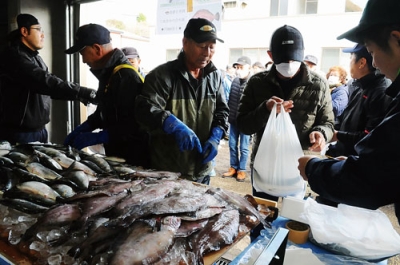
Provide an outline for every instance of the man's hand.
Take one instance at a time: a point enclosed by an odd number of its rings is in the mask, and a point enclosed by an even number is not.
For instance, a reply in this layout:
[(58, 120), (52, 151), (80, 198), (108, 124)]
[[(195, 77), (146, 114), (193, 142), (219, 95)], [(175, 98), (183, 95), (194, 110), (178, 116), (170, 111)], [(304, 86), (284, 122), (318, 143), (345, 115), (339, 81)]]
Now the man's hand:
[(186, 150), (190, 150), (197, 149), (199, 153), (202, 153), (202, 147), (200, 141), (195, 133), (185, 124), (173, 115), (170, 115), (164, 120), (163, 127), (164, 132), (168, 134), (173, 134), (176, 140), (176, 142), (181, 152)]
[(323, 150), (324, 150), (326, 143), (325, 139), (322, 133), (318, 131), (312, 131), (309, 136), (310, 142), (313, 145), (308, 149), (311, 151), (320, 152)]
[(294, 107), (293, 101), (292, 100), (286, 101), (278, 97), (274, 96), (267, 100), (266, 105), (267, 109), (271, 112), (275, 104), (277, 104), (277, 113), (280, 113), (281, 108), (281, 104), (282, 105), (285, 111), (290, 113), (292, 108)]
[(309, 160), (318, 157), (314, 155), (306, 155), (301, 157), (298, 160), (299, 163), (298, 168), (300, 172), (300, 174), (306, 182), (307, 180), (308, 182), (308, 178), (305, 172), (306, 166)]

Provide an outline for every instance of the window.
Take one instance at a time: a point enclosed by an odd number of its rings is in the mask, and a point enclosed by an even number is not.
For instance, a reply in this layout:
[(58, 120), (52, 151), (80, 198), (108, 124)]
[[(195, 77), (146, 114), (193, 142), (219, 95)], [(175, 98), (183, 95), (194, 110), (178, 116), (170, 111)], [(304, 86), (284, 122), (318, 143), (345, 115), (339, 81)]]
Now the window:
[(348, 53), (343, 53), (341, 48), (323, 48), (322, 50), (322, 54), (320, 68), (323, 72), (327, 73), (332, 66), (338, 65), (344, 67), (348, 73), (349, 75), (350, 54)]
[(282, 16), (287, 15), (288, 11), (288, 0), (271, 0), (270, 15), (271, 16)]
[(268, 55), (267, 52), (268, 48), (232, 48), (234, 49), (230, 49), (229, 64), (230, 65), (231, 65), (238, 60), (238, 58), (244, 55), (249, 57), (251, 60), (252, 64), (258, 61), (264, 64), (265, 64), (271, 60)]
[(223, 3), (223, 7), (228, 9), (229, 8), (236, 8), (237, 4), (237, 1), (227, 1)]
[(166, 52), (166, 61), (171, 61), (177, 59), (178, 55), (181, 50), (182, 49), (167, 49)]
[(317, 14), (318, 8), (318, 0), (306, 0), (305, 3), (305, 14)]

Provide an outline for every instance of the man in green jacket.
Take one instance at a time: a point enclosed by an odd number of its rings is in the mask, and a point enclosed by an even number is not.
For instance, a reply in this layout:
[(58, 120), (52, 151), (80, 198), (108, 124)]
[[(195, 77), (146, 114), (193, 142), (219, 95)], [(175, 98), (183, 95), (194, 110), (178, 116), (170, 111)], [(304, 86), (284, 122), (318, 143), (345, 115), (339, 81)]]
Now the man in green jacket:
[(217, 155), (219, 142), (226, 132), (227, 128), (227, 119), (229, 110), (226, 102), (220, 73), (211, 61), (216, 49), (216, 40), (224, 42), (217, 37), (215, 27), (209, 20), (199, 18), (189, 20), (184, 32), (183, 48), (177, 59), (166, 63), (159, 66), (146, 75), (145, 83), (142, 92), (136, 99), (136, 116), (139, 123), (151, 133), (151, 167), (158, 170), (164, 170), (176, 172), (180, 172), (184, 178), (209, 185), (210, 179), (209, 175), (213, 168), (211, 161)]
[[(268, 53), (274, 62), (270, 72), (262, 72), (252, 76), (248, 82), (240, 102), (239, 111), (237, 119), (239, 130), (246, 134), (255, 134), (255, 140), (250, 162), (254, 161), (265, 127), (274, 104), (278, 104), (278, 113), (281, 104), (290, 115), (296, 129), (303, 150), (322, 151), (325, 145), (332, 137), (334, 130), (334, 118), (329, 87), (327, 80), (313, 72), (303, 63), (304, 53), (303, 39), (301, 33), (294, 27), (285, 25), (276, 30), (271, 39), (270, 49)], [(253, 195), (267, 199), (278, 200), (278, 198), (263, 192), (256, 191), (253, 186)]]

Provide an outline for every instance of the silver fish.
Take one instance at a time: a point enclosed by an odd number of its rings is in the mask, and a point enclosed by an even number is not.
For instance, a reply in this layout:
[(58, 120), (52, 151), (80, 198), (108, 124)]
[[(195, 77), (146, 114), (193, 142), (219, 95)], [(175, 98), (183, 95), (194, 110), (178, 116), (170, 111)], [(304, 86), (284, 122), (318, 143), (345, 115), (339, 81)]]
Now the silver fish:
[(87, 174), (92, 176), (96, 176), (96, 172), (87, 166), (64, 155), (65, 156), (58, 156), (54, 157), (54, 160), (58, 162), (64, 169), (68, 169), (73, 170), (71, 169), (77, 170), (81, 170), (85, 172)]
[(26, 166), (27, 171), (28, 171), (33, 174), (40, 176), (40, 177), (51, 181), (60, 179), (62, 176), (54, 171), (48, 168), (41, 164), (36, 162), (31, 162), (33, 163), (28, 163)]

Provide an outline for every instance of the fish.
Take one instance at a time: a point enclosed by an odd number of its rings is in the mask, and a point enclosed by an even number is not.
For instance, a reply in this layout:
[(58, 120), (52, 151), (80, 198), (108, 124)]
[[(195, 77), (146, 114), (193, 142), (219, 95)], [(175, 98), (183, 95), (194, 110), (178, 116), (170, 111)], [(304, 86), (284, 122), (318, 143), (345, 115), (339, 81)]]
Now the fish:
[(36, 181), (27, 181), (17, 185), (13, 188), (3, 193), (3, 197), (8, 198), (17, 198), (26, 199), (32, 202), (40, 204), (44, 206), (51, 206), (55, 204), (57, 198), (61, 196), (51, 188), (51, 187), (44, 183)]
[(5, 156), (10, 159), (15, 163), (22, 163), (22, 164), (28, 161), (29, 161), (29, 156), (26, 155), (22, 153), (16, 151), (12, 151)]
[(153, 201), (158, 201), (164, 198), (169, 194), (176, 189), (180, 187), (180, 184), (174, 181), (161, 181), (153, 185), (142, 184), (141, 189), (135, 192), (130, 194), (122, 200), (114, 207), (113, 211), (116, 215), (120, 215), (124, 216), (130, 212), (131, 208), (142, 205), (144, 203), (149, 203)]
[(219, 12), (218, 12), (214, 14), (208, 10), (206, 9), (200, 9), (191, 17), (194, 18), (204, 18), (212, 22), (214, 20), (218, 21), (220, 20), (220, 16)]
[(266, 221), (263, 217), (251, 203), (245, 198), (233, 192), (213, 187), (209, 187), (207, 193), (214, 195), (222, 201), (226, 201), (227, 202), (233, 207), (238, 210), (243, 214), (248, 215), (252, 215), (258, 218), (259, 221), (263, 224), (264, 228), (271, 228), (271, 224)]
[(137, 181), (127, 182), (122, 182), (110, 183), (101, 187), (99, 187), (95, 189), (77, 193), (76, 195), (69, 198), (68, 197), (68, 201), (72, 201), (99, 196), (107, 195), (105, 196), (113, 196), (123, 192), (127, 192), (127, 191), (131, 192), (133, 186), (134, 187), (141, 183), (141, 180), (135, 180)]
[(49, 208), (48, 206), (44, 206), (31, 201), (20, 198), (4, 198), (4, 197), (0, 200), (0, 204), (4, 205), (24, 213), (31, 214), (35, 214), (42, 213), (48, 210)]
[[(101, 224), (95, 231), (78, 244), (70, 248), (67, 253), (70, 257), (78, 258), (82, 255), (84, 250), (90, 250), (93, 245), (99, 242), (108, 240), (109, 244), (113, 244), (113, 240), (116, 236), (121, 235), (121, 231), (125, 231), (120, 227), (108, 225), (107, 226), (108, 222)], [(136, 231), (137, 235), (141, 232), (145, 232), (145, 228), (144, 226), (139, 229), (143, 229), (143, 231)], [(153, 230), (150, 226), (144, 222), (139, 222), (146, 225), (148, 229)]]
[(40, 218), (38, 218), (37, 222), (33, 225), (24, 233), (23, 238), (25, 240), (30, 240), (41, 229), (43, 230), (51, 226), (60, 227), (64, 225), (69, 224), (74, 221), (79, 219), (81, 216), (81, 212), (80, 207), (76, 204), (61, 204), (50, 208), (45, 212), (43, 214)]
[(139, 226), (139, 228), (135, 227), (124, 242), (120, 245), (118, 247), (113, 257), (110, 262), (110, 265), (132, 265), (151, 264), (159, 260), (173, 244), (175, 234), (180, 225), (180, 218), (173, 216), (168, 216), (163, 219), (163, 224), (161, 227), (160, 231), (154, 232), (147, 230), (147, 233), (139, 230), (145, 230)]
[(9, 158), (4, 156), (0, 156), (0, 166), (10, 166), (14, 165), (14, 162)]
[(63, 177), (62, 176), (53, 170), (50, 169), (41, 164), (36, 162), (31, 162), (33, 163), (28, 163), (26, 166), (27, 171), (40, 177), (43, 179), (50, 180), (48, 181), (57, 180)]
[(207, 253), (214, 251), (220, 250), (222, 247), (233, 243), (236, 238), (238, 234), (239, 222), (239, 214), (238, 210), (227, 210), (218, 215), (211, 218), (203, 229), (189, 237), (189, 244), (192, 248), (197, 258), (196, 260), (199, 264), (203, 264), (202, 256)]
[(54, 158), (55, 157), (62, 156), (66, 156), (65, 153), (62, 152), (56, 149), (49, 147), (47, 147), (39, 145), (34, 145), (33, 147), (34, 149), (42, 152)]
[(89, 177), (84, 171), (78, 170), (71, 170), (73, 171), (68, 171), (68, 172), (64, 174), (61, 181), (64, 182), (66, 181), (70, 183), (75, 187), (81, 190), (87, 190), (89, 186), (89, 181), (90, 181)]
[(54, 190), (64, 199), (70, 198), (76, 195), (77, 193), (72, 187), (66, 184), (65, 184), (59, 183), (61, 184), (55, 184), (51, 185), (51, 188)]
[(97, 166), (105, 172), (108, 173), (113, 171), (112, 167), (110, 165), (107, 161), (107, 160), (102, 157), (94, 155), (84, 154), (82, 155), (81, 155), (84, 160), (90, 161), (97, 165)]
[(60, 164), (55, 161), (52, 157), (40, 151), (37, 150), (33, 153), (37, 156), (38, 156), (40, 163), (52, 170), (56, 171), (60, 171), (63, 169)]
[(64, 169), (73, 170), (81, 170), (85, 172), (87, 174), (91, 176), (95, 176), (97, 175), (96, 172), (89, 167), (64, 155), (62, 156), (58, 156), (54, 157), (54, 160), (58, 162)]
[(117, 203), (122, 199), (127, 196), (127, 192), (125, 191), (118, 194), (110, 196), (98, 196), (92, 197), (84, 201), (81, 205), (82, 213), (82, 217), (80, 218), (80, 222), (81, 224), (85, 223), (88, 219), (101, 213), (103, 213), (110, 210)]
[(183, 216), (179, 216), (181, 219), (181, 224), (177, 231), (175, 236), (178, 237), (187, 237), (196, 232), (204, 228), (207, 223), (208, 223), (209, 219), (205, 219), (193, 221), (186, 221), (181, 217)]

